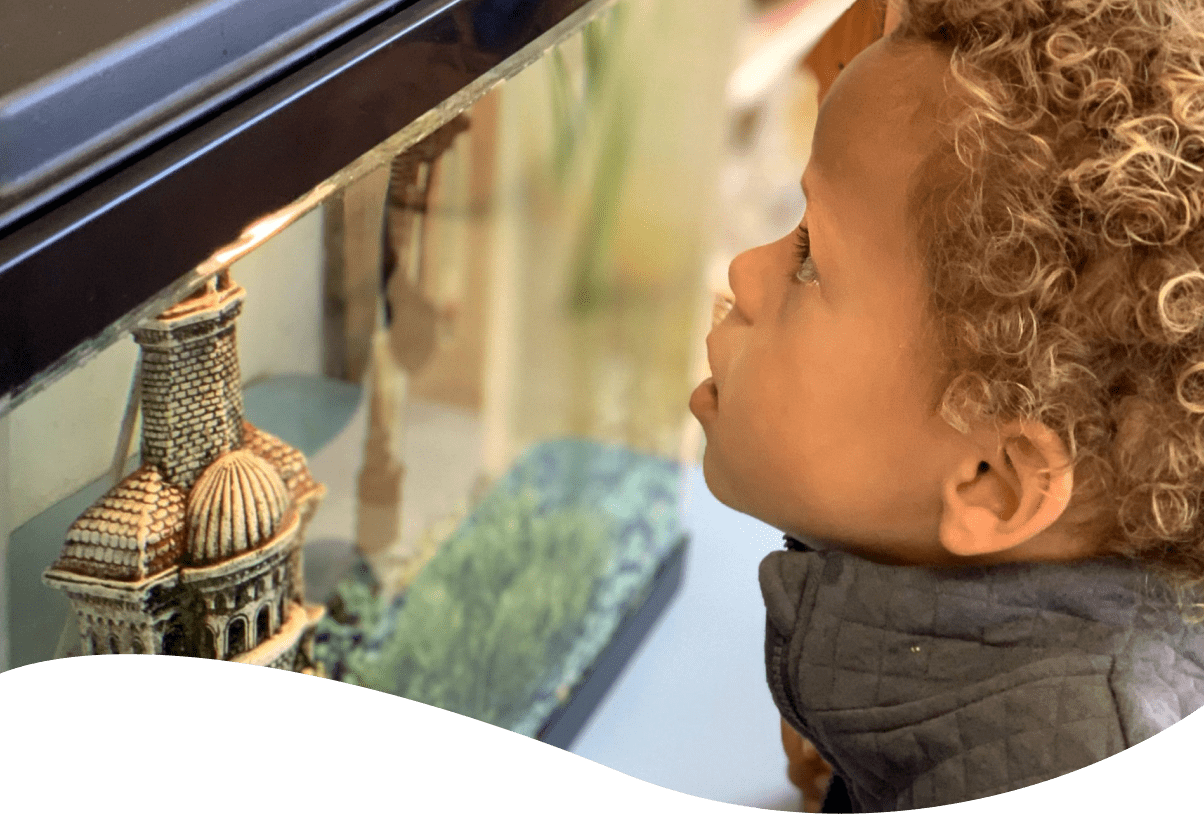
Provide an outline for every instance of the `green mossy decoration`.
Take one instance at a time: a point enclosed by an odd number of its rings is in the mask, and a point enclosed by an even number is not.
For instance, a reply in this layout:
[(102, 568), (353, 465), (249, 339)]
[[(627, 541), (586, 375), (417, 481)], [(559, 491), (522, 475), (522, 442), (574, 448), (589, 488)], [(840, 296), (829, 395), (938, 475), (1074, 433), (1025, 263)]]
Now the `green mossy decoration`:
[(682, 555), (686, 542), (679, 511), (681, 469), (678, 462), (639, 453), (622, 446), (571, 437), (541, 442), (524, 452), (428, 561), (402, 596), (385, 596), (366, 561), (358, 563), (337, 586), (315, 636), (314, 656), (326, 676), (422, 701), (535, 737), (569, 705), (601, 663), (625, 621), (641, 611), (663, 564)]
[[(410, 588), (386, 638), (378, 649), (353, 650), (347, 657), (343, 679), (460, 713), (503, 727), (511, 727), (529, 709), (531, 695), (547, 677), (548, 665), (558, 664), (579, 634), (598, 582), (612, 556), (608, 520), (603, 513), (570, 507), (539, 511), (536, 490), (529, 488), (484, 502), (464, 529), (427, 565)], [(379, 601), (364, 584), (348, 583), (339, 588), (343, 611), (362, 630), (375, 630), (383, 619)]]

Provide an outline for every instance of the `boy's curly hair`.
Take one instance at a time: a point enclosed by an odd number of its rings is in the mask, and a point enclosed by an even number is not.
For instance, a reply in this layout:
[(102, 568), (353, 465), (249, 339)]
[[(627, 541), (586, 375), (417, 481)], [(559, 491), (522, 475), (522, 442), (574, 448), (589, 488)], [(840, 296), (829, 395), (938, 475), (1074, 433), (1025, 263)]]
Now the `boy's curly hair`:
[(1037, 418), (1063, 437), (1076, 464), (1076, 496), (1097, 507), (1089, 528), (1103, 540), (1106, 553), (1136, 557), (1157, 564), (1183, 588), (1204, 585), (1204, 122), (1204, 0), (903, 0), (902, 22), (891, 38), (934, 42), (951, 54), (951, 90), (960, 103), (949, 126), (947, 149), (934, 151), (912, 196), (924, 239), (937, 327), (950, 363), (950, 382), (939, 407), (948, 422), (964, 429), (969, 418)]

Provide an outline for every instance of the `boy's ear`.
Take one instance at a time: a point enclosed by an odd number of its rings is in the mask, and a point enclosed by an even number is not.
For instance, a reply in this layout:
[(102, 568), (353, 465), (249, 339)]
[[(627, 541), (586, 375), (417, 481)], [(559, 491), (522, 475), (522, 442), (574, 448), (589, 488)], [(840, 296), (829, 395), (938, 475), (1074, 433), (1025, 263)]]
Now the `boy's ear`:
[(993, 453), (975, 455), (970, 453), (944, 483), (940, 539), (944, 548), (955, 555), (967, 557), (997, 554), (1023, 544), (1051, 526), (1067, 510), (1073, 488), (1073, 471), (1067, 448), (1058, 435), (1039, 422), (1017, 421), (1002, 426), (992, 433), (986, 447), (994, 447)]

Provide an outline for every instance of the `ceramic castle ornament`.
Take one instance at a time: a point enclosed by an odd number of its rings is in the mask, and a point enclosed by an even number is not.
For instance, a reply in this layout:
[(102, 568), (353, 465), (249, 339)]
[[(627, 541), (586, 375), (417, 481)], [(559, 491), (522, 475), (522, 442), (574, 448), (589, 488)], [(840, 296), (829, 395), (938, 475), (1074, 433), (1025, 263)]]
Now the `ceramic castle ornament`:
[(134, 331), (141, 348), (142, 443), (140, 467), (101, 497), (72, 524), (60, 556), (42, 579), (67, 594), (77, 615), (84, 653), (158, 653), (216, 658), (302, 671), (312, 668), (312, 632), (324, 609), (305, 604), (302, 565), (304, 531), (326, 489), (312, 478), (302, 453), (245, 421), (234, 329), (246, 292), (223, 270), (200, 290)]

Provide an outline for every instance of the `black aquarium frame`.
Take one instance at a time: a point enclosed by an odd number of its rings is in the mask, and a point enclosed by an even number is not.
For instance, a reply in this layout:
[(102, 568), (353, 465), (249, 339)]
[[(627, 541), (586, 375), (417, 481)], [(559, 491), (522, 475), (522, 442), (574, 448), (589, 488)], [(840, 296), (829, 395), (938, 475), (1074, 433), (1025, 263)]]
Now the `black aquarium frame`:
[[(62, 121), (74, 128), (58, 150), (48, 148), (22, 179), (4, 186), (4, 170), (15, 163), (13, 150), (7, 160), (0, 126), (0, 415), (116, 338), (115, 326), (177, 284), (218, 249), (234, 241), (249, 223), (296, 200), (368, 151), (483, 78), (504, 76), (504, 66), (534, 58), (555, 30), (586, 20), (611, 0), (327, 0), (341, 12), (307, 27), (297, 24), (271, 41), (267, 30), (228, 65), (203, 64), (178, 76), (182, 88), (173, 95), (151, 82), (129, 106), (133, 112), (91, 141), (91, 153), (78, 147), (88, 136), (88, 121)], [(151, 35), (186, 42), (179, 16), (116, 38), (71, 64), (13, 89), (0, 87), (0, 125), (51, 84), (70, 85), (71, 71), (94, 71), (104, 59), (137, 77), (139, 62), (138, 37)], [(5, 12), (0, 12), (0, 64), (32, 53), (26, 32), (5, 27)], [(186, 9), (242, 7), (236, 0), (199, 0)], [(60, 104), (44, 106), (51, 114), (69, 116), (75, 108), (66, 90)], [(256, 9), (289, 7), (289, 0), (254, 0)], [(84, 8), (104, 2), (76, 0), (51, 5)], [(217, 40), (192, 50), (211, 56)], [(163, 67), (144, 57), (143, 73)], [(76, 83), (75, 92), (86, 95), (87, 83)], [(198, 27), (204, 37), (218, 29)]]

